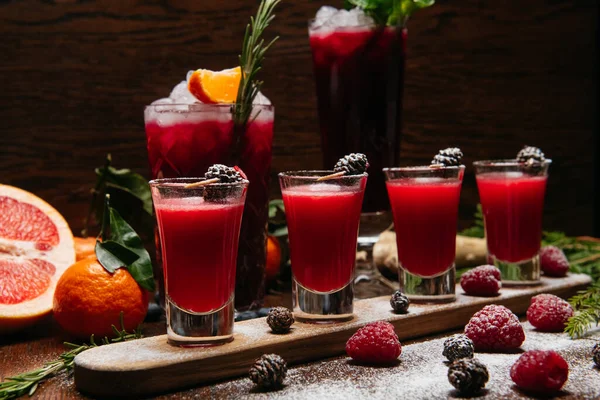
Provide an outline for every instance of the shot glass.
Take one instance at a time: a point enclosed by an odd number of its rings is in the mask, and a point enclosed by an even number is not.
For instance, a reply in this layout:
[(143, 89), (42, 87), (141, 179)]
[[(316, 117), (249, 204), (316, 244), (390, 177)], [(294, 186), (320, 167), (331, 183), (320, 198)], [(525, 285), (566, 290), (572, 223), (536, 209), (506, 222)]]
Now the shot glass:
[(150, 181), (152, 194), (162, 248), (166, 299), (168, 343), (181, 346), (191, 346), (220, 344), (233, 339), (235, 277), (236, 273), (236, 259), (242, 217), (248, 182), (230, 183), (215, 183), (202, 187), (186, 188), (186, 185), (204, 180), (204, 178), (170, 178)]
[(543, 207), (550, 160), (530, 166), (514, 160), (491, 160), (474, 162), (477, 184), (483, 213), (488, 253), (488, 262), (499, 268), (501, 272), (503, 283), (515, 285), (532, 285), (540, 282), (540, 262), (539, 253), (541, 244)]
[(459, 199), (465, 166), (437, 167), (423, 166), (383, 169), (387, 179), (386, 183), (394, 220), (397, 242), (399, 266), (398, 270), (400, 290), (413, 301), (422, 302), (449, 302), (455, 300), (455, 250)]
[(289, 233), (291, 265), (293, 277), (293, 307), (296, 318), (307, 322), (328, 323), (346, 320), (353, 318), (353, 287), (358, 231), (361, 210), (368, 174), (344, 176), (328, 180), (318, 181), (319, 177), (330, 175), (334, 171), (293, 171), (279, 174)]

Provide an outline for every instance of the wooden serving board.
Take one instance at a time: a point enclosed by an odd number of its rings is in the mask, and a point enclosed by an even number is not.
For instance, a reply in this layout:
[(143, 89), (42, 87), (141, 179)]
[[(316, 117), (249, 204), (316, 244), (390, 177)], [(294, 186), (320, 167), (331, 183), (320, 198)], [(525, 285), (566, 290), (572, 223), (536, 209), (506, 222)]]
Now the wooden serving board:
[(282, 335), (272, 334), (264, 318), (236, 323), (233, 341), (221, 346), (202, 348), (181, 348), (168, 345), (166, 334), (132, 341), (102, 346), (85, 351), (76, 357), (74, 373), (76, 387), (83, 392), (98, 397), (127, 397), (147, 395), (194, 386), (246, 374), (255, 359), (266, 353), (278, 353), (291, 365), (336, 356), (344, 353), (346, 340), (359, 328), (372, 321), (387, 320), (394, 325), (400, 340), (429, 335), (463, 327), (474, 313), (487, 304), (502, 304), (518, 314), (525, 314), (532, 296), (541, 293), (552, 293), (561, 297), (568, 297), (585, 288), (592, 281), (588, 275), (572, 274), (564, 278), (542, 278), (542, 284), (534, 287), (502, 288), (500, 296), (488, 298), (466, 296), (458, 286), (457, 302), (433, 305), (411, 304), (408, 315), (396, 315), (391, 310), (388, 296), (355, 301), (355, 318), (348, 322), (325, 325), (295, 323), (290, 333)]

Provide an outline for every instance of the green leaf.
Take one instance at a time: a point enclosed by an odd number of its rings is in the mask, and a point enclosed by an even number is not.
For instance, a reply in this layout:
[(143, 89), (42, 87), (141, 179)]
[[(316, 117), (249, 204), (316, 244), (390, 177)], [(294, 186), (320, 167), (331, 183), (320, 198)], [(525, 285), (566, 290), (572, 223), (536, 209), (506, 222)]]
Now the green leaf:
[(280, 237), (288, 235), (288, 230), (287, 226), (283, 226), (275, 229), (272, 231), (270, 231), (270, 235), (276, 237)]
[(146, 179), (142, 176), (127, 169), (117, 169), (111, 166), (96, 168), (95, 171), (98, 176), (102, 178), (106, 185), (126, 192), (137, 198), (142, 202), (143, 208), (149, 215), (152, 215), (152, 201), (150, 189)]
[(271, 200), (269, 203), (269, 215), (268, 215), (270, 219), (275, 218), (281, 211), (281, 213), (285, 213), (285, 209), (284, 204), (282, 199), (274, 199), (276, 200)]
[(344, 4), (346, 9), (358, 7), (364, 10), (366, 14), (372, 17), (377, 24), (384, 25), (393, 26), (397, 25), (404, 26), (409, 17), (417, 10), (431, 6), (436, 2), (433, 0), (345, 0)]
[(120, 215), (115, 209), (109, 206), (110, 218), (110, 232), (111, 230), (110, 240), (115, 242), (121, 245), (137, 255), (137, 259), (132, 262), (124, 264), (139, 285), (150, 291), (154, 291), (154, 282), (152, 266), (150, 256), (144, 247), (141, 239), (133, 229)]
[(119, 243), (109, 240), (110, 241), (103, 242), (97, 241), (96, 243), (95, 250), (98, 260), (101, 264), (108, 272), (113, 273), (119, 268), (124, 267), (136, 261), (139, 257), (138, 255)]

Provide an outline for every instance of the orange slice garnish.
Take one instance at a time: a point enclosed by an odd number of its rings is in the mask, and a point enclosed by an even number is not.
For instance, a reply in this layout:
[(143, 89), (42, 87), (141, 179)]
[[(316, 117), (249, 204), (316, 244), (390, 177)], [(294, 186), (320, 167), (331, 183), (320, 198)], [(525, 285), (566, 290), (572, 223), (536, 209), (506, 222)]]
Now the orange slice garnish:
[(234, 68), (220, 71), (212, 71), (203, 69), (199, 69), (193, 72), (188, 81), (188, 89), (196, 98), (204, 103), (233, 103), (236, 99), (241, 77), (241, 67)]

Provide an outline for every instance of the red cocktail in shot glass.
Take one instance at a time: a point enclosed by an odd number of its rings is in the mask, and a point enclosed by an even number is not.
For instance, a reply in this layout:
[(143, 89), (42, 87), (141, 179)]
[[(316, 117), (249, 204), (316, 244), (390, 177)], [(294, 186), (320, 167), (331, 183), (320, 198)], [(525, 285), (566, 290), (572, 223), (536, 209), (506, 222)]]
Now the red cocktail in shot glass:
[(303, 320), (319, 322), (332, 322), (353, 318), (353, 284), (360, 213), (368, 174), (342, 176), (330, 180), (320, 181), (316, 180), (334, 171), (298, 171), (279, 174), (289, 233), (291, 265), (293, 274), (294, 310), (295, 316)]
[(439, 302), (453, 301), (455, 297), (455, 267), (454, 263), (459, 199), (465, 166), (436, 167), (424, 166), (383, 169), (387, 179), (387, 188), (392, 210), (397, 240), (400, 290), (412, 300), (418, 301)]
[(541, 267), (539, 257), (542, 235), (542, 221), (544, 200), (550, 160), (531, 165), (512, 159), (507, 160), (498, 160), (478, 161), (474, 163), (477, 184), (483, 213), (488, 253), (488, 262), (498, 267), (501, 271), (503, 283), (509, 284), (536, 284), (540, 282)]
[(232, 340), (234, 315), (234, 296), (238, 242), (248, 183), (247, 179), (236, 183), (214, 183), (204, 187), (190, 188), (185, 186), (205, 179), (203, 178), (175, 178), (150, 181), (162, 249), (167, 317), (167, 332), (170, 343), (185, 346), (216, 344)]

